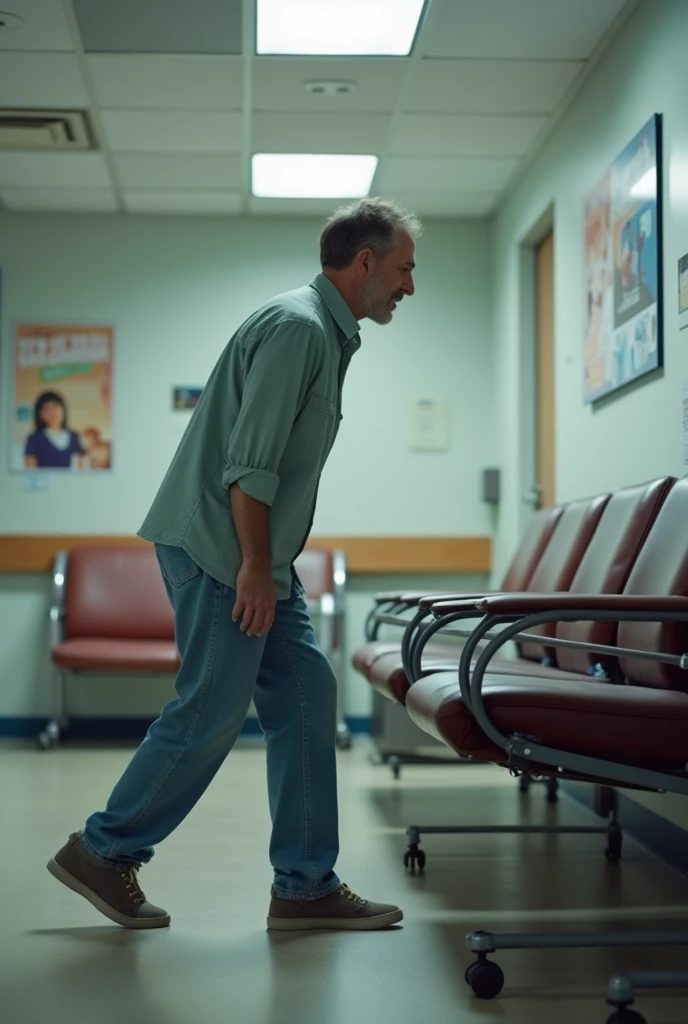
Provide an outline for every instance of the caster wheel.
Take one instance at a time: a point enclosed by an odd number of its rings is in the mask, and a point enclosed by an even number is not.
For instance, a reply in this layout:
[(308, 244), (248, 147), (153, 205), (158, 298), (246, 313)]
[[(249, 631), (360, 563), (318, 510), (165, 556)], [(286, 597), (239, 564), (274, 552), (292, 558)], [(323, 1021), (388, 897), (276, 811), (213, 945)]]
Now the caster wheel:
[(522, 775), (519, 778), (519, 793), (525, 794), (529, 792), (531, 785), (531, 780), (528, 776)]
[(607, 848), (605, 850), (605, 856), (607, 861), (610, 865), (614, 865), (618, 864), (621, 858), (622, 846), (622, 834), (619, 832), (611, 832), (609, 835)]
[(468, 967), (465, 974), (465, 980), (477, 997), (485, 1000), (494, 998), (500, 994), (504, 984), (504, 975), (499, 965), (486, 959), (482, 959), (475, 962)]
[(547, 794), (546, 799), (549, 804), (553, 804), (558, 802), (558, 794), (559, 784), (557, 778), (553, 779), (548, 779), (546, 785), (546, 790)]
[(426, 855), (424, 851), (417, 847), (410, 847), (404, 855), (404, 865), (407, 871), (412, 875), (416, 875), (416, 865), (418, 868), (418, 873), (422, 874), (424, 870), (426, 862)]
[(635, 1011), (627, 1009), (621, 1009), (615, 1011), (607, 1020), (607, 1024), (646, 1024), (645, 1018)]
[(352, 739), (350, 733), (342, 733), (337, 735), (336, 741), (336, 745), (338, 749), (343, 750), (350, 750), (352, 746)]
[(392, 770), (393, 778), (398, 781), (400, 777), (401, 773), (401, 761), (398, 756), (393, 756), (389, 758), (389, 764)]
[(43, 751), (51, 749), (55, 746), (55, 740), (46, 732), (41, 732), (36, 739), (36, 745), (38, 749)]

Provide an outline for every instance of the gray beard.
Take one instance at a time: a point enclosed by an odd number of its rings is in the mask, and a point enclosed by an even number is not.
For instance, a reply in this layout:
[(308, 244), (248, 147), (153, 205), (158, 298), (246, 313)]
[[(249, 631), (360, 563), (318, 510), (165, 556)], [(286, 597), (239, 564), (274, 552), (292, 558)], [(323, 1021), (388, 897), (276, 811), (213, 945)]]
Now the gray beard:
[(373, 278), (363, 288), (360, 300), (364, 316), (381, 325), (389, 324), (392, 320), (393, 314), (391, 307), (392, 302), (387, 293), (383, 292), (381, 282)]

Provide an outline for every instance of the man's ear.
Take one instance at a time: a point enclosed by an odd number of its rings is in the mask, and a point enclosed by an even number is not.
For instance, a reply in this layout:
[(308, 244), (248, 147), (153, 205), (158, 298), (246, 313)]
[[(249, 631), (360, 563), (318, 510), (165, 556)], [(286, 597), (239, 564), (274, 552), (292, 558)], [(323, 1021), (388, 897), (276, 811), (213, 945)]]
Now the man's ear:
[(374, 255), (370, 248), (359, 250), (354, 260), (354, 266), (359, 276), (366, 276), (371, 272)]

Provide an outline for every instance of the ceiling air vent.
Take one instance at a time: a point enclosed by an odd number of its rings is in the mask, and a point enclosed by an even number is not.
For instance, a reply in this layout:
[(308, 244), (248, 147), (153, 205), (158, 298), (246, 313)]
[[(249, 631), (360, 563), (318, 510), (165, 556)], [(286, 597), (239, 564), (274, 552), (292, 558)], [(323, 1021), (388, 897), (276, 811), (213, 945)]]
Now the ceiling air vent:
[(14, 110), (0, 109), (0, 150), (84, 150), (92, 147), (92, 140), (85, 114), (79, 111), (75, 112), (28, 110)]

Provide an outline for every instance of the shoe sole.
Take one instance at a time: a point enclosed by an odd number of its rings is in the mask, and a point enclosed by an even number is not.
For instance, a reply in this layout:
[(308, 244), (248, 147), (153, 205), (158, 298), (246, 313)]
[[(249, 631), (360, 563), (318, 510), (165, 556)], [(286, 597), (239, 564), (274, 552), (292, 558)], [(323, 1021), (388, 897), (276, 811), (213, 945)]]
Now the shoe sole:
[(267, 930), (291, 931), (314, 930), (321, 930), (325, 929), (363, 931), (384, 929), (398, 923), (403, 920), (403, 913), (400, 909), (386, 914), (367, 918), (293, 918), (267, 917)]
[(46, 866), (51, 875), (71, 890), (85, 898), (102, 914), (113, 922), (126, 928), (138, 930), (165, 927), (169, 926), (171, 919), (169, 915), (159, 918), (149, 918), (139, 919), (127, 917), (110, 906), (94, 892), (63, 868), (55, 859), (51, 859)]

